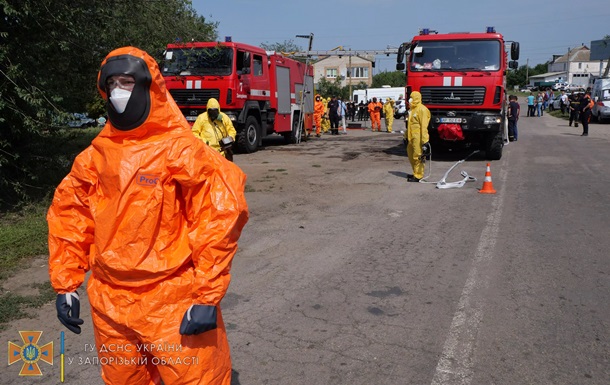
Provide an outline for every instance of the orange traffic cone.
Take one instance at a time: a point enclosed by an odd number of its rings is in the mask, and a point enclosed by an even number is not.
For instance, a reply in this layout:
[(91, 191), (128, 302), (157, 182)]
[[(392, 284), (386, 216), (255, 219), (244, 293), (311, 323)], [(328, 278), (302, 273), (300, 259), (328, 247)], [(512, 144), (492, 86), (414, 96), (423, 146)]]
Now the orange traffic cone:
[(491, 176), (490, 165), (488, 162), (484, 180), (483, 186), (481, 190), (479, 190), (479, 193), (490, 194), (494, 194), (497, 192), (496, 191), (493, 187), (492, 179)]

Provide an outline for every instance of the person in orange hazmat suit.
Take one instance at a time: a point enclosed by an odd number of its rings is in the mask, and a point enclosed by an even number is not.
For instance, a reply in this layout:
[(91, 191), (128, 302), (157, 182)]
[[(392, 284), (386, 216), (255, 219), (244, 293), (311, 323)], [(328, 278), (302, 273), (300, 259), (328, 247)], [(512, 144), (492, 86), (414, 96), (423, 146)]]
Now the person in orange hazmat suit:
[(322, 102), (322, 98), (319, 94), (315, 96), (314, 109), (314, 114), (313, 114), (315, 126), (316, 126), (316, 137), (320, 137), (321, 136), (322, 124), (322, 117), (324, 114), (326, 110), (325, 104)]
[(89, 147), (77, 156), (70, 172), (57, 187), (47, 217), (49, 228), (49, 270), (51, 283), (57, 294), (56, 305), (59, 321), (76, 334), (81, 332), (80, 305), (77, 290), (84, 282), (86, 273), (90, 271), (87, 288), (102, 377), (106, 384), (182, 384), (229, 385), (231, 381), (231, 362), (228, 342), (219, 305), (229, 286), (231, 265), (241, 231), (249, 217), (244, 194), (245, 176), (241, 170), (193, 135), (190, 127), (166, 89), (164, 80), (154, 59), (142, 50), (132, 47), (123, 47), (110, 52), (101, 65), (97, 85), (102, 96), (107, 102), (108, 122)]
[(378, 102), (376, 97), (373, 97), (371, 102), (368, 105), (368, 111), (371, 118), (371, 123), (372, 131), (381, 131), (381, 123), (380, 114), (383, 107), (381, 103)]
[(406, 177), (409, 182), (419, 182), (424, 176), (424, 163), (422, 157), (423, 153), (429, 153), (430, 146), (429, 141), (428, 126), (431, 118), (431, 114), (427, 107), (423, 106), (421, 92), (415, 91), (410, 94), (409, 104), (410, 108), (407, 120), (407, 129), (404, 138), (407, 142), (407, 154), (414, 173)]
[(207, 103), (206, 112), (198, 116), (192, 128), (193, 134), (227, 158), (232, 161), (233, 157), (232, 146), (236, 137), (236, 131), (229, 117), (220, 111), (220, 105), (217, 99), (211, 97)]

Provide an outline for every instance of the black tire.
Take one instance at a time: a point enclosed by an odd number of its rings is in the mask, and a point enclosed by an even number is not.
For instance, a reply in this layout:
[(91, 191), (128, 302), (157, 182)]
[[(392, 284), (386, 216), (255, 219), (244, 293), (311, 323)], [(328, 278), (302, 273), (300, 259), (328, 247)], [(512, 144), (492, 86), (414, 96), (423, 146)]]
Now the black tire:
[(502, 156), (503, 144), (502, 132), (501, 131), (495, 134), (491, 134), (487, 140), (487, 144), (485, 149), (486, 155), (486, 159), (491, 160), (500, 160)]
[(296, 144), (297, 142), (297, 133), (299, 122), (299, 118), (296, 114), (293, 120), (292, 129), (290, 132), (286, 132), (282, 133), (282, 135), (286, 144)]
[(237, 145), (239, 150), (244, 153), (251, 153), (255, 152), (258, 148), (259, 139), (260, 133), (260, 125), (257, 120), (254, 116), (248, 116), (245, 123), (244, 127), (245, 128), (238, 133), (237, 141)]

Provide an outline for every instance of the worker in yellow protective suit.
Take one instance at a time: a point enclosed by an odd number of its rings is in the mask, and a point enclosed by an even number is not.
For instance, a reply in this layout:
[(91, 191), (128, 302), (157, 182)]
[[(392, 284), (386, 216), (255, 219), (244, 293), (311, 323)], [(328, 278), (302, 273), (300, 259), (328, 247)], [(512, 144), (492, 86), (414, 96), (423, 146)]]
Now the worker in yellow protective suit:
[(371, 125), (372, 131), (381, 131), (381, 125), (380, 114), (383, 107), (381, 103), (378, 102), (376, 97), (373, 97), (371, 102), (368, 105), (368, 109), (369, 115), (371, 119)]
[(70, 172), (57, 188), (47, 215), (49, 230), (49, 270), (51, 283), (57, 294), (56, 306), (59, 319), (70, 331), (81, 333), (80, 305), (77, 290), (84, 282), (86, 273), (90, 272), (87, 287), (96, 344), (104, 383), (116, 385), (181, 384), (229, 385), (231, 381), (230, 351), (219, 305), (229, 286), (231, 265), (242, 229), (249, 217), (244, 195), (245, 175), (239, 168), (194, 136), (188, 123), (169, 94), (155, 60), (145, 52), (133, 47), (123, 47), (109, 53), (102, 63), (98, 76), (98, 88), (107, 105), (109, 120), (90, 146), (77, 156)]
[(387, 132), (390, 133), (392, 132), (392, 128), (394, 117), (394, 100), (390, 98), (389, 97), (385, 103), (384, 103), (383, 107), (383, 111), (384, 113)]
[(329, 130), (330, 128), (330, 123), (328, 105), (329, 98), (323, 98), (322, 100), (324, 108), (324, 113), (322, 116), (322, 132), (326, 134)]
[(422, 153), (429, 150), (429, 143), (428, 126), (431, 116), (429, 109), (422, 104), (422, 97), (420, 92), (415, 91), (410, 94), (409, 104), (410, 108), (407, 120), (407, 129), (404, 138), (408, 141), (407, 146), (407, 154), (413, 170), (413, 174), (408, 175), (408, 182), (419, 182), (424, 176), (424, 163), (422, 159)]
[(320, 137), (321, 136), (322, 124), (322, 117), (325, 112), (326, 108), (323, 102), (322, 103), (322, 98), (318, 93), (315, 97), (314, 108), (314, 114), (313, 114), (315, 126), (316, 126), (316, 137)]
[(198, 116), (192, 128), (193, 134), (227, 158), (232, 161), (232, 146), (236, 138), (236, 131), (229, 117), (225, 114), (221, 112), (219, 102), (214, 98), (210, 98), (207, 103), (206, 112)]

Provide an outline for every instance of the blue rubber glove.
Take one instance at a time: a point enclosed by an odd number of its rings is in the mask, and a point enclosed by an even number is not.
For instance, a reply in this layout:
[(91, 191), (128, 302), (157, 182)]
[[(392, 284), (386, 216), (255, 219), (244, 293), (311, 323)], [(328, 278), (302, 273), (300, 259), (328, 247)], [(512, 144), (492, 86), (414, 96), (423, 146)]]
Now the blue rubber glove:
[(62, 294), (58, 294), (56, 300), (57, 316), (61, 323), (74, 333), (79, 334), (82, 332), (80, 326), (85, 322), (79, 318), (80, 314), (80, 300), (77, 292), (72, 293)]
[(181, 323), (180, 330), (180, 335), (196, 335), (217, 328), (217, 312), (215, 306), (205, 305), (191, 305), (184, 315)]

